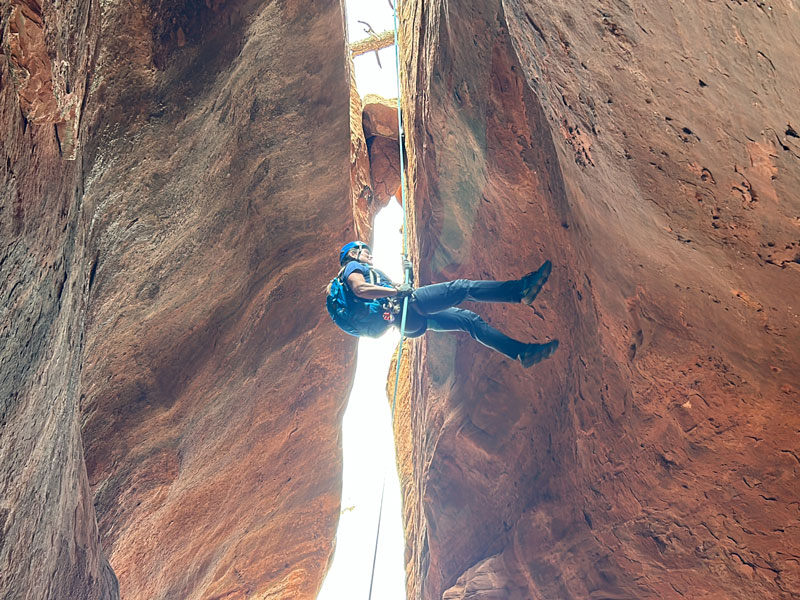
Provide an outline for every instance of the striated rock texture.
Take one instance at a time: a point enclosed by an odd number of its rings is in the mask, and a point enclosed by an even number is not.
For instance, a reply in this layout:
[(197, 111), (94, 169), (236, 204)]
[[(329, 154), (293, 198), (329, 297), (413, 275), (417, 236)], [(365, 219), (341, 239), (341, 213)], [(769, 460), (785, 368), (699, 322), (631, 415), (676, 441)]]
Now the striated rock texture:
[(400, 163), (398, 139), (397, 106), (396, 99), (388, 100), (376, 95), (368, 95), (364, 98), (363, 121), (364, 132), (369, 150), (370, 169), (377, 207), (376, 212), (387, 205), (393, 195), (400, 200)]
[(800, 174), (797, 50), (798, 14), (792, 3), (566, 2), (503, 0), (417, 2), (403, 3), (404, 88), (410, 184), (422, 283), (457, 277), (517, 277), (551, 257), (556, 268), (536, 307), (479, 305), (474, 308), (502, 329), (526, 340), (560, 337), (563, 345), (550, 361), (527, 370), (463, 337), (431, 333), (411, 345), (409, 390), (397, 421), (410, 423), (410, 437), (399, 436), (408, 542), (409, 598), (464, 599), (800, 598), (800, 540), (798, 495), (800, 411), (800, 206), (797, 199)]
[(72, 159), (76, 157), (81, 109), (88, 77), (88, 62), (91, 58), (95, 44), (96, 31), (89, 28), (91, 2), (80, 2), (71, 10), (65, 10), (57, 16), (60, 27), (45, 28), (43, 10), (38, 0), (12, 0), (4, 7), (3, 52), (7, 58), (9, 84), (15, 88), (21, 112), (28, 122), (54, 125), (59, 152), (66, 158)]
[(356, 88), (355, 76), (351, 77), (350, 115), (351, 139), (350, 143), (351, 163), (351, 197), (357, 238), (370, 242), (375, 214), (387, 205), (393, 195), (399, 198), (400, 178), (399, 152), (397, 140), (398, 130), (396, 100), (388, 100), (373, 94), (368, 94), (362, 100)]
[[(64, 160), (58, 134), (62, 104), (56, 90), (70, 87), (81, 100), (97, 35), (97, 22), (90, 17), (89, 2), (76, 2), (73, 10), (58, 13), (50, 6), (28, 1), (0, 4), (0, 128), (0, 282), (0, 566), (0, 597), (11, 599), (59, 598), (65, 600), (118, 599), (117, 582), (100, 545), (81, 443), (79, 396), (86, 271), (84, 261), (87, 221), (83, 207), (81, 162)], [(52, 60), (70, 66), (55, 73), (49, 70)], [(45, 28), (44, 23), (58, 23), (57, 29)]]
[(349, 115), (350, 137), (350, 191), (352, 207), (352, 213), (354, 217), (356, 238), (364, 241), (371, 242), (373, 218), (378, 209), (373, 205), (374, 197), (372, 180), (370, 168), (370, 157), (362, 119), (363, 113), (362, 100), (357, 88), (352, 57), (349, 61), (350, 71), (350, 111)]
[[(3, 279), (0, 325), (2, 408), (0, 523), (0, 598), (314, 598), (331, 554), (339, 507), (341, 458), (338, 424), (353, 370), (354, 342), (336, 331), (321, 307), (322, 289), (335, 266), (338, 243), (354, 234), (348, 192), (348, 80), (342, 8), (339, 1), (87, 2), (68, 3), (11, 2), (0, 7), (3, 26), (0, 97), (3, 139), (0, 267)], [(61, 127), (76, 122), (75, 161), (68, 161)]]
[(324, 286), (336, 264), (336, 247), (353, 229), (348, 197), (348, 80), (342, 10), (339, 2), (308, 2), (277, 4), (256, 2), (205, 6), (161, 5), (142, 16), (122, 2), (108, 9), (107, 19), (125, 25), (116, 31), (116, 45), (100, 56), (95, 94), (126, 110), (99, 117), (95, 137), (107, 137), (87, 178), (86, 197), (96, 206), (89, 248), (92, 274), (86, 336), (82, 410), (87, 467), (95, 498), (101, 534), (125, 598), (314, 598), (330, 557), (339, 510), (341, 456), (338, 424), (353, 370), (354, 342), (337, 332), (321, 307)]

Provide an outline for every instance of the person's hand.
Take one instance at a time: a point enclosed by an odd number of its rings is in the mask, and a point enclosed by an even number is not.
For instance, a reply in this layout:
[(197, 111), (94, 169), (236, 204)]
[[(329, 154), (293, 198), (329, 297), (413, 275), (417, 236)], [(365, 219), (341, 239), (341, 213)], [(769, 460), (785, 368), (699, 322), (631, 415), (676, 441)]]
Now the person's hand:
[(396, 297), (400, 298), (404, 298), (412, 294), (414, 290), (413, 285), (406, 283), (404, 283), (396, 287)]
[(409, 282), (414, 283), (414, 277), (413, 266), (412, 262), (405, 257), (403, 257), (402, 261), (404, 273), (407, 273), (408, 275)]

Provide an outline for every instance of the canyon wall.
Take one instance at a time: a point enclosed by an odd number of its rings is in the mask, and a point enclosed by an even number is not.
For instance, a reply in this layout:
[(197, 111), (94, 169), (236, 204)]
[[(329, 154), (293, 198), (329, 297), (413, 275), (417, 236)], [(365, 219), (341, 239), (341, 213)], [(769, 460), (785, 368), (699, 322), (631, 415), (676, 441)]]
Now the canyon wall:
[(349, 195), (348, 71), (341, 2), (165, 1), (42, 3), (27, 0), (3, 5), (2, 112), (3, 129), (2, 270), (2, 482), (0, 596), (19, 598), (176, 598), (314, 598), (332, 552), (339, 507), (341, 459), (339, 424), (354, 365), (355, 342), (337, 332), (320, 306), (340, 243), (354, 235)]
[(377, 209), (374, 203), (373, 185), (370, 169), (370, 158), (362, 120), (363, 110), (363, 102), (357, 88), (352, 57), (350, 60), (350, 111), (349, 115), (350, 137), (350, 191), (352, 208), (355, 224), (355, 238), (369, 243), (371, 239), (373, 219)]
[(351, 196), (357, 239), (371, 242), (374, 217), (379, 211), (387, 205), (394, 195), (400, 203), (400, 162), (398, 140), (397, 99), (389, 100), (370, 93), (362, 99), (356, 87), (355, 76), (351, 82), (350, 116), (351, 138)]
[[(67, 600), (106, 599), (118, 598), (117, 582), (101, 548), (81, 440), (79, 402), (82, 338), (85, 307), (87, 220), (82, 194), (82, 160), (68, 161), (77, 151), (77, 136), (67, 139), (77, 129), (98, 32), (90, 2), (77, 2), (72, 10), (59, 11), (34, 1), (14, 1), (0, 6), (0, 116), (2, 161), (0, 165), (0, 281), (0, 471), (0, 597), (19, 599), (57, 598)], [(58, 23), (59, 27), (47, 28), (44, 23)]]
[[(798, 12), (791, 2), (565, 2), (408, 0), (402, 4), (403, 81), (413, 250), (422, 284), (457, 277), (516, 278), (552, 258), (554, 274), (535, 306), (474, 306), (487, 320), (524, 341), (561, 339), (556, 356), (528, 370), (460, 336), (432, 333), (408, 343), (396, 425), (404, 493), (410, 597), (431, 599), (660, 598), (797, 598), (800, 594), (798, 403), (800, 399), (800, 221)], [(339, 424), (354, 365), (355, 342), (335, 330), (320, 306), (342, 240), (369, 236), (371, 215), (395, 185), (388, 144), (380, 172), (366, 162), (367, 138), (348, 132), (348, 112), (362, 114), (350, 91), (341, 2), (217, 0), (200, 3), (153, 0), (60, 3), (14, 0), (0, 6), (0, 94), (2, 202), (0, 206), (0, 426), (0, 596), (12, 598), (314, 598), (330, 557), (339, 507)]]
[(792, 2), (528, 2), (523, 0), (411, 1), (402, 4), (403, 83), (411, 197), (421, 284), (455, 278), (516, 278), (551, 258), (554, 274), (534, 306), (470, 305), (499, 328), (525, 341), (561, 339), (556, 356), (528, 370), (460, 335), (430, 333), (409, 345), (408, 381), (397, 423), (407, 536), (409, 598), (432, 599), (800, 598), (800, 506), (796, 484), (800, 469), (800, 306), (800, 162), (797, 53), (800, 16)]
[(370, 169), (375, 199), (379, 210), (388, 204), (393, 195), (401, 203), (400, 158), (398, 140), (398, 124), (397, 99), (385, 99), (376, 95), (368, 95), (364, 98), (363, 119), (363, 128), (369, 151)]

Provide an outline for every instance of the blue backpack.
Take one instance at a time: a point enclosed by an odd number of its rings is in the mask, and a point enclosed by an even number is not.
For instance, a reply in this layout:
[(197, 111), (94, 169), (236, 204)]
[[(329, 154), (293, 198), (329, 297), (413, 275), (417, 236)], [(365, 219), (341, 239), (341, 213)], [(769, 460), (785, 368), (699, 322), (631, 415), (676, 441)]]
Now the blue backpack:
[(329, 314), (336, 325), (348, 334), (355, 336), (380, 337), (389, 327), (391, 321), (384, 318), (384, 314), (387, 310), (379, 299), (369, 300), (361, 299), (354, 295), (342, 278), (343, 268), (335, 278), (331, 281), (329, 293), (326, 300), (326, 306)]

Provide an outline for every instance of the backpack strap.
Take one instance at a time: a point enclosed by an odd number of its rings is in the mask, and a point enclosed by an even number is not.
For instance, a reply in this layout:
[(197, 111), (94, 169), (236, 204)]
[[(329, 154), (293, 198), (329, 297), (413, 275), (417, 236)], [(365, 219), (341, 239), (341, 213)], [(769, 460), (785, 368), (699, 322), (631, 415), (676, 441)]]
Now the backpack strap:
[[(374, 269), (372, 267), (368, 267), (368, 280), (370, 284), (375, 285), (377, 280), (377, 276)], [(344, 284), (348, 282), (343, 278), (343, 274), (346, 268), (350, 263), (348, 263), (342, 267), (336, 277)], [(349, 284), (347, 287), (349, 288)]]
[[(369, 303), (375, 301), (373, 300), (365, 299), (358, 296), (352, 290), (347, 282), (343, 277), (343, 275), (348, 263), (340, 269), (340, 270), (337, 276), (349, 293), (357, 302)], [(368, 266), (368, 282), (373, 285), (377, 285), (378, 275), (373, 267)], [(376, 300), (380, 305), (384, 306), (387, 298), (380, 298)], [(384, 278), (385, 274), (383, 274)]]
[[(345, 289), (347, 295), (351, 297), (358, 302), (370, 302), (362, 298), (358, 297), (350, 287), (349, 283), (347, 281), (343, 276), (346, 268), (350, 263), (348, 262), (342, 267), (337, 275), (337, 277), (342, 284)], [(370, 271), (371, 274), (371, 268)]]

